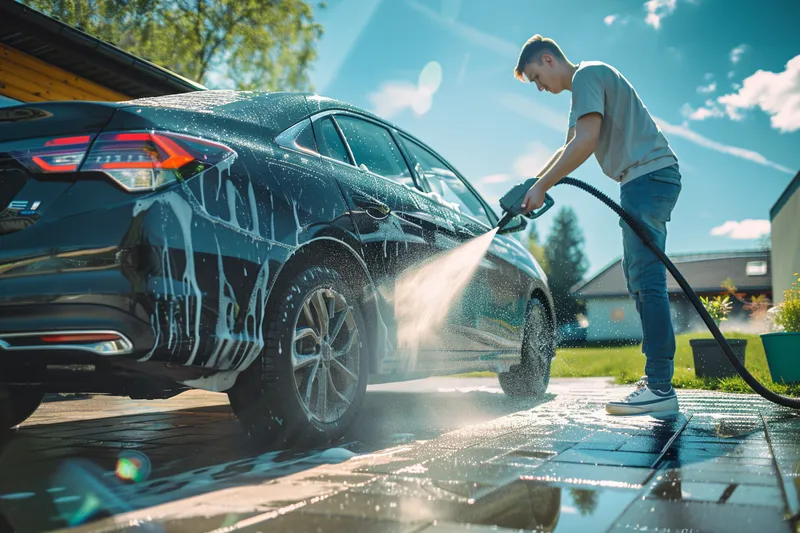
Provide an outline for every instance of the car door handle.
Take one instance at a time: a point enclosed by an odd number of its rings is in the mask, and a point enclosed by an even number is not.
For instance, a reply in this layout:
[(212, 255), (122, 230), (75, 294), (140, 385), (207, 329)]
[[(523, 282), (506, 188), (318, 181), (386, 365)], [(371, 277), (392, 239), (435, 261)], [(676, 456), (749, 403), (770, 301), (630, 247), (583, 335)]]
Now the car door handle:
[(390, 207), (376, 199), (368, 196), (356, 194), (352, 198), (355, 205), (362, 209), (371, 217), (377, 219), (383, 219), (388, 217), (391, 212)]

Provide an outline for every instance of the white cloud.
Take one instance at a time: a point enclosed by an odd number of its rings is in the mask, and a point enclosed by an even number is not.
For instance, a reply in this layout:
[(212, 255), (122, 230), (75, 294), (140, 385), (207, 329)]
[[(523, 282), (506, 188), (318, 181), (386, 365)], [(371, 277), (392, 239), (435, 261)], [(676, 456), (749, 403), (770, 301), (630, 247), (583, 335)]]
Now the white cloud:
[(607, 26), (609, 26), (613, 25), (618, 16), (614, 14), (615, 15), (609, 15), (603, 18), (604, 22)]
[(712, 82), (708, 85), (704, 86), (700, 86), (697, 88), (697, 92), (705, 94), (711, 93), (717, 90), (717, 84), (716, 82)]
[(429, 111), (432, 105), (433, 97), (441, 84), (442, 76), (441, 66), (436, 61), (427, 63), (420, 73), (418, 83), (414, 84), (406, 81), (390, 81), (383, 84), (377, 92), (371, 93), (368, 97), (374, 113), (385, 118), (392, 118), (405, 109), (410, 108), (418, 115), (424, 115)]
[(729, 118), (739, 121), (742, 117), (742, 110), (758, 107), (763, 111), (771, 116), (771, 123), (772, 127), (782, 132), (792, 132), (800, 129), (800, 54), (787, 62), (785, 71), (777, 73), (760, 70), (744, 80), (742, 86), (737, 93), (729, 94), (720, 97), (716, 100), (725, 107), (725, 111)]
[(704, 79), (707, 81), (710, 81), (715, 76), (711, 73), (707, 73), (704, 75)]
[(733, 64), (737, 64), (747, 49), (747, 45), (742, 44), (738, 46), (731, 50), (730, 55), (730, 60)]
[(515, 160), (513, 167), (513, 173), (498, 173), (485, 176), (475, 181), (476, 185), (483, 195), (491, 205), (497, 205), (500, 197), (495, 194), (498, 186), (502, 189), (506, 189), (509, 185), (503, 185), (520, 179), (526, 179), (537, 175), (539, 172), (548, 161), (555, 151), (538, 141), (534, 141), (528, 145), (527, 150)]
[(423, 115), (429, 110), (432, 104), (432, 94), (426, 91), (420, 90), (418, 86), (410, 82), (401, 82), (391, 81), (383, 84), (378, 91), (368, 95), (374, 113), (384, 118), (392, 118), (408, 107), (413, 109), (416, 114)]
[(683, 138), (693, 143), (706, 148), (743, 159), (793, 175), (795, 172), (788, 168), (768, 160), (761, 154), (751, 150), (733, 146), (725, 145), (707, 138), (693, 131), (684, 125), (673, 125), (657, 117), (653, 117), (658, 125), (666, 134)]
[(715, 105), (712, 100), (707, 100), (706, 103), (707, 107), (694, 108), (688, 103), (684, 104), (681, 109), (681, 114), (686, 118), (690, 120), (704, 120), (708, 118), (720, 118), (725, 116), (721, 109)]
[(719, 108), (713, 107), (711, 108), (699, 108), (693, 111), (688, 117), (691, 120), (704, 120), (708, 118), (719, 118), (725, 115)]
[(480, 182), (486, 184), (491, 184), (504, 183), (509, 181), (513, 178), (508, 174), (492, 174), (479, 179)]
[(729, 71), (728, 74), (728, 78), (730, 79), (734, 77), (735, 75), (735, 71)]
[(568, 118), (546, 106), (538, 103), (532, 98), (513, 93), (502, 93), (496, 97), (497, 103), (508, 110), (544, 125), (554, 130), (566, 134)]
[(759, 238), (770, 233), (770, 222), (767, 220), (746, 219), (741, 221), (728, 221), (723, 224), (712, 229), (710, 233), (713, 236), (725, 236), (732, 239), (742, 240)]
[(677, 0), (649, 0), (643, 5), (647, 11), (647, 15), (645, 19), (645, 23), (656, 29), (659, 29), (661, 25), (661, 20), (674, 12)]
[(526, 178), (536, 176), (548, 161), (555, 151), (550, 149), (539, 141), (535, 141), (530, 144), (526, 153), (516, 159), (514, 166), (514, 171), (518, 176)]

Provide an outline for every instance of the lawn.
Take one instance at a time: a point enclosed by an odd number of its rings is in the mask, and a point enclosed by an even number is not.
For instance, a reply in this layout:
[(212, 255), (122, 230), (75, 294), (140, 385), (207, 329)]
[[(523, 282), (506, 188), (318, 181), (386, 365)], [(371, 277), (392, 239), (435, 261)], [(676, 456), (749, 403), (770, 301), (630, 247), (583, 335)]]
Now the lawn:
[[(640, 345), (632, 346), (597, 348), (592, 347), (578, 348), (559, 348), (551, 369), (551, 377), (586, 377), (607, 376), (615, 378), (615, 382), (620, 384), (635, 383), (643, 376), (645, 359), (641, 352)], [(710, 334), (678, 335), (673, 384), (676, 388), (691, 388), (746, 393), (752, 392), (748, 385), (738, 376), (721, 380), (700, 379), (695, 376), (692, 352), (689, 342), (690, 338), (711, 338)], [(771, 380), (761, 339), (758, 335), (727, 333), (726, 338), (743, 338), (748, 340), (745, 361), (746, 368), (762, 383), (775, 392), (800, 397), (800, 384), (788, 385), (775, 383)], [(490, 373), (475, 373), (467, 375), (494, 375)]]

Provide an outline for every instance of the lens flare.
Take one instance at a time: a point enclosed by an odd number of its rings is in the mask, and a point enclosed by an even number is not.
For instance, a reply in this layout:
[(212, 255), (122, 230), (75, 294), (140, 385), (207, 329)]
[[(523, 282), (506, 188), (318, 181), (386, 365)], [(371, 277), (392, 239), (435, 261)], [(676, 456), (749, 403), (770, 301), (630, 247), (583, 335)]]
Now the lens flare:
[(146, 480), (149, 476), (151, 468), (149, 460), (144, 454), (134, 451), (125, 451), (119, 457), (115, 471), (116, 476), (120, 479), (125, 481), (140, 482)]

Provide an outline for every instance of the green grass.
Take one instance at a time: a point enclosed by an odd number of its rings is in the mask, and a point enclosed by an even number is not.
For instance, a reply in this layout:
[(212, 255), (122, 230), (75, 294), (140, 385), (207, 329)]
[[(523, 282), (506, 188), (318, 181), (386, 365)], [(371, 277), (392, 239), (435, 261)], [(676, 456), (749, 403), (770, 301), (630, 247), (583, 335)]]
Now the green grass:
[[(551, 377), (614, 377), (617, 384), (636, 383), (644, 373), (645, 358), (642, 354), (640, 345), (632, 346), (613, 347), (559, 348), (551, 369)], [(673, 383), (676, 388), (689, 388), (741, 393), (752, 393), (749, 387), (739, 376), (718, 380), (706, 378), (702, 379), (695, 377), (692, 350), (688, 342), (692, 338), (711, 338), (710, 334), (677, 335), (677, 345)], [(748, 340), (745, 361), (746, 368), (762, 383), (775, 392), (800, 397), (800, 384), (787, 385), (782, 383), (775, 383), (771, 380), (761, 339), (758, 335), (731, 333), (726, 335), (727, 338), (742, 338)], [(466, 377), (485, 377), (495, 375), (490, 372), (475, 372), (460, 375)]]

